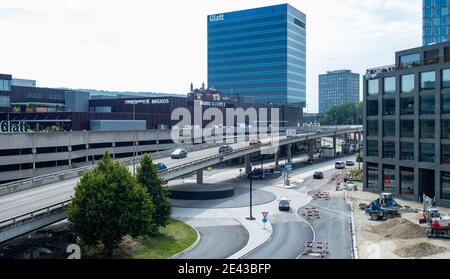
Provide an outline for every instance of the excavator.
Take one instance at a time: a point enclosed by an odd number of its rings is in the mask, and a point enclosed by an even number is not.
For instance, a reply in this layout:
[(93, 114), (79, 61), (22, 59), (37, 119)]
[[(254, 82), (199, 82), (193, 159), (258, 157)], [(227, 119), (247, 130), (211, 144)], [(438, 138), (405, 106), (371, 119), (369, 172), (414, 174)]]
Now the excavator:
[(393, 194), (389, 193), (381, 193), (378, 199), (372, 202), (366, 207), (365, 212), (371, 216), (371, 220), (386, 220), (391, 218), (400, 217), (399, 210), (401, 207), (395, 200)]
[(423, 199), (424, 209), (421, 217), (419, 220), (419, 224), (428, 224), (427, 233), (427, 237), (440, 238), (450, 238), (450, 216), (442, 215), (440, 211), (434, 206), (434, 200), (424, 194)]

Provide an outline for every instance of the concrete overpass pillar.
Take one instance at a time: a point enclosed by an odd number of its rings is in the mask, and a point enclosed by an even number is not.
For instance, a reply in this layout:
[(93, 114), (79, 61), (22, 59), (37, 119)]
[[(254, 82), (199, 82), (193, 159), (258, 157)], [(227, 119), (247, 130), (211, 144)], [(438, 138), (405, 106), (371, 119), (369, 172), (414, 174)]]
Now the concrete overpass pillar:
[(279, 167), (279, 160), (280, 154), (280, 150), (278, 149), (275, 154), (275, 167)]
[(345, 146), (345, 150), (344, 150), (346, 154), (350, 154), (350, 145), (349, 147), (350, 139), (349, 141), (350, 135), (348, 134), (344, 134), (344, 140)]
[(337, 155), (337, 139), (336, 135), (334, 136), (333, 137), (333, 142), (334, 156), (336, 159)]
[(314, 159), (314, 152), (315, 140), (309, 140), (308, 145), (308, 156), (310, 159)]
[(202, 183), (203, 185), (203, 169), (199, 170), (198, 170), (196, 174), (197, 176), (197, 184), (201, 185)]
[(245, 173), (246, 175), (250, 174), (252, 170), (251, 161), (251, 155), (246, 155), (245, 158)]
[(287, 149), (287, 158), (288, 162), (292, 162), (292, 149), (293, 145), (292, 144), (288, 144)]

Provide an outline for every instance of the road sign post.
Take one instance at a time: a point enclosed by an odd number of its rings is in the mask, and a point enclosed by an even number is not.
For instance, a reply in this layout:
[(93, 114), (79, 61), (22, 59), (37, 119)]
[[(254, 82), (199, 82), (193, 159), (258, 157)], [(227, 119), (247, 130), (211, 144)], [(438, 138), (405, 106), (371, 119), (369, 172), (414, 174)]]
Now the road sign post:
[(268, 221), (268, 216), (269, 212), (262, 212), (263, 217), (262, 221), (264, 225), (264, 229), (263, 227), (264, 231), (266, 228), (266, 224)]

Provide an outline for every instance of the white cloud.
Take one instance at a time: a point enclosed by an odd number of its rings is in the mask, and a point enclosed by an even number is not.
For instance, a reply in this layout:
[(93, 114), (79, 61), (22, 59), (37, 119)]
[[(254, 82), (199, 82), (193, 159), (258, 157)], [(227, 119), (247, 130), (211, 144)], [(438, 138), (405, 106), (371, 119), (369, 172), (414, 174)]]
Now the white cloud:
[[(258, 0), (199, 0), (191, 1), (177, 0), (154, 1), (140, 0), (119, 1), (109, 0), (3, 0), (0, 4), (0, 23), (2, 27), (2, 53), (11, 54), (2, 56), (0, 72), (13, 74), (18, 77), (37, 79), (40, 86), (61, 86), (77, 88), (92, 88), (118, 90), (140, 90), (185, 94), (191, 81), (198, 85), (207, 80), (206, 32), (206, 15), (216, 13), (281, 3), (284, 1)], [(307, 90), (309, 111), (317, 111), (318, 74), (330, 70), (348, 68), (362, 74), (366, 68), (393, 63), (394, 51), (421, 45), (421, 0), (299, 0), (288, 2), (307, 14), (307, 72)]]

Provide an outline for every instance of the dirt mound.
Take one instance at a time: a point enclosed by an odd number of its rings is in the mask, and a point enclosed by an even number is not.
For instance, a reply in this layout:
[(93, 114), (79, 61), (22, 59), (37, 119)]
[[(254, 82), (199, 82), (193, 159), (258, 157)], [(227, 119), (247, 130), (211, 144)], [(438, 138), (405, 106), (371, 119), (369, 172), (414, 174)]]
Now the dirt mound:
[(407, 220), (402, 218), (395, 218), (383, 222), (382, 224), (370, 226), (365, 229), (369, 232), (375, 233), (387, 239), (413, 239), (426, 237), (426, 230), (422, 227)]
[(393, 253), (398, 256), (406, 258), (418, 258), (430, 256), (437, 254), (439, 254), (447, 251), (448, 250), (444, 247), (436, 246), (432, 244), (424, 242), (423, 242), (412, 245), (411, 245), (396, 249)]

